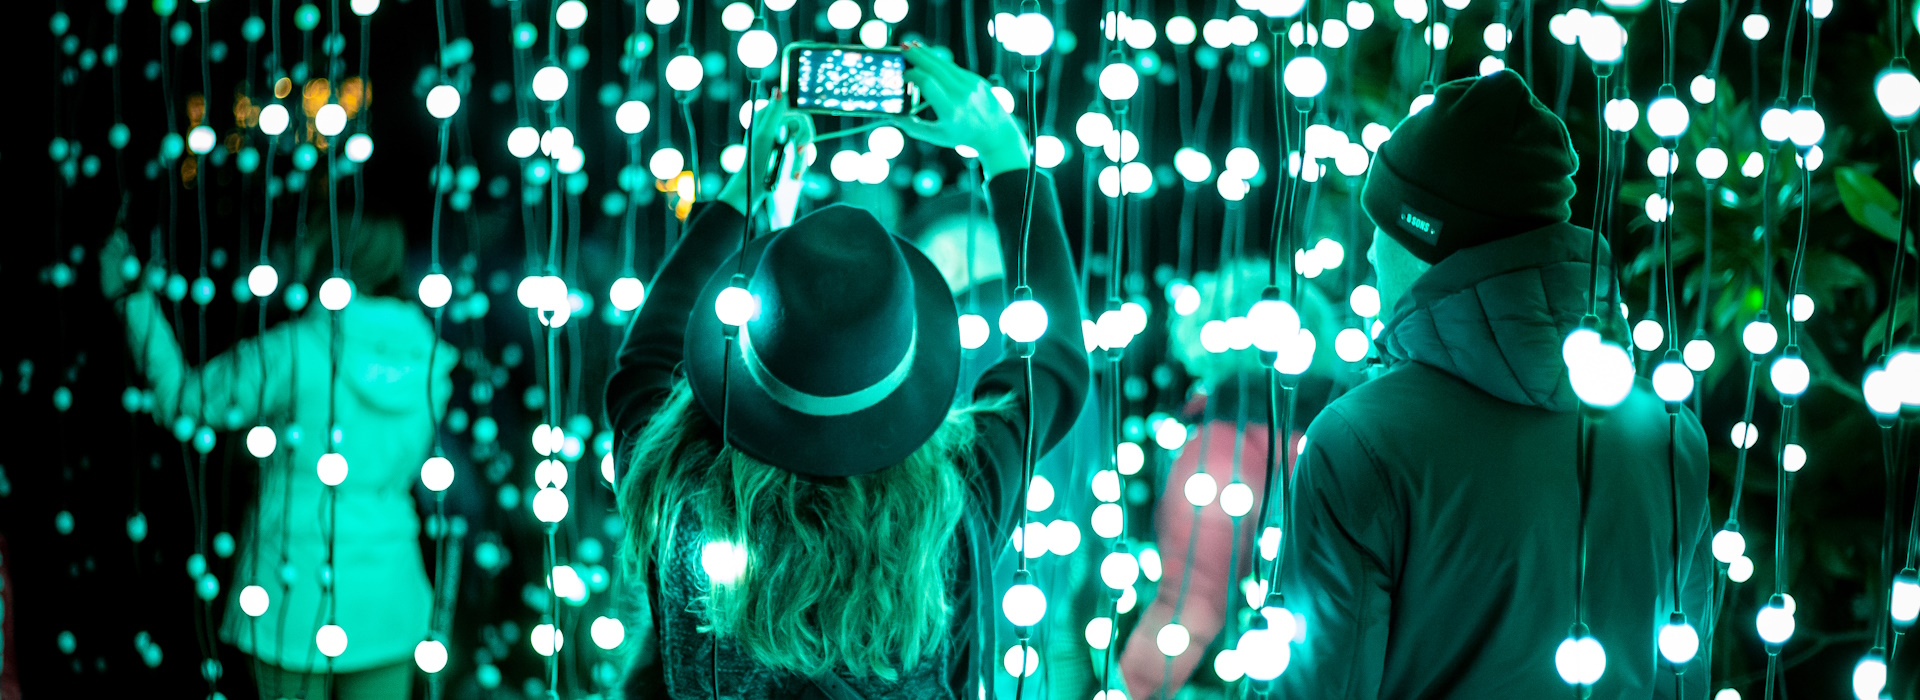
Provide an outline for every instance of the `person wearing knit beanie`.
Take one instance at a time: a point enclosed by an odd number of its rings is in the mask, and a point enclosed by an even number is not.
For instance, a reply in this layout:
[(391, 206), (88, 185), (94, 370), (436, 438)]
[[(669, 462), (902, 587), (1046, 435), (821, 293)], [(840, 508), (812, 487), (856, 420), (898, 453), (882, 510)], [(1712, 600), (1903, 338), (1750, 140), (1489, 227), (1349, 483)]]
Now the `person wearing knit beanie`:
[(1563, 122), (1536, 99), (1522, 77), (1506, 69), (1485, 76), (1453, 81), (1439, 86), (1430, 105), (1403, 120), (1377, 152), (1364, 189), (1363, 208), (1376, 225), (1415, 256), (1431, 265), (1459, 250), (1568, 220), (1575, 188), (1572, 178), (1579, 164)]
[(1570, 691), (1556, 665), (1556, 650), (1571, 635), (1590, 635), (1605, 650), (1605, 672), (1581, 697), (1705, 700), (1709, 691), (1704, 654), (1675, 667), (1662, 660), (1654, 642), (1676, 613), (1702, 630), (1710, 613), (1715, 566), (1711, 556), (1705, 433), (1685, 406), (1665, 404), (1642, 379), (1618, 405), (1577, 431), (1581, 406), (1561, 350), (1569, 333), (1591, 321), (1602, 334), (1621, 334), (1619, 315), (1603, 312), (1615, 287), (1610, 248), (1594, 231), (1568, 223), (1578, 163), (1563, 123), (1536, 100), (1520, 75), (1502, 71), (1442, 85), (1427, 108), (1405, 119), (1376, 153), (1361, 201), (1377, 228), (1371, 254), (1384, 307), (1376, 341), (1386, 370), (1328, 405), (1309, 426), (1292, 478), (1291, 519), (1276, 589), (1300, 623), (1281, 682), (1281, 697), (1323, 700), (1396, 698), (1489, 699), (1558, 697)]

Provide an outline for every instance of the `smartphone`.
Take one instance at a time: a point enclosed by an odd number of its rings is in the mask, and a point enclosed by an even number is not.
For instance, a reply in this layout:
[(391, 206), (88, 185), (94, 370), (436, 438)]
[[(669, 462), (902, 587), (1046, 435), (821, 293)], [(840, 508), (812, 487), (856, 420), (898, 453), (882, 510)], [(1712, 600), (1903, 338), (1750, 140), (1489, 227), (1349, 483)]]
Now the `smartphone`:
[(904, 76), (909, 65), (903, 52), (896, 48), (871, 49), (861, 46), (796, 42), (785, 48), (781, 85), (789, 108), (800, 112), (846, 116), (890, 116), (908, 114), (917, 107), (918, 91)]

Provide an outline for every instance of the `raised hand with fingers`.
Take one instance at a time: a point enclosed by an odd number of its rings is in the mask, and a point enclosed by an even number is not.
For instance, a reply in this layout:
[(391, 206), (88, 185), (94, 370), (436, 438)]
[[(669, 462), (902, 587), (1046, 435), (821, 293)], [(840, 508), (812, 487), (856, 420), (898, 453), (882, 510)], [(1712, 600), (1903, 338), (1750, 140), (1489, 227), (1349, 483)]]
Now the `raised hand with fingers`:
[(980, 76), (962, 68), (933, 50), (917, 43), (906, 46), (905, 55), (912, 66), (905, 76), (916, 85), (937, 116), (936, 120), (926, 120), (910, 115), (898, 118), (895, 123), (909, 136), (944, 147), (967, 146), (977, 151), (987, 177), (1028, 168), (1030, 155), (1019, 126), (994, 95), (988, 82)]

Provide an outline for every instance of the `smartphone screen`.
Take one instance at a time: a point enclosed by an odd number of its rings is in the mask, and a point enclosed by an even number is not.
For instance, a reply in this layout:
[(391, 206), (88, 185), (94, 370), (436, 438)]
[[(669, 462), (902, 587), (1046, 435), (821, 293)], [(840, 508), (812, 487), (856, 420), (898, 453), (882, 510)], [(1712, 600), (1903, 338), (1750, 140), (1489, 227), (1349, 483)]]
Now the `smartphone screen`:
[(849, 115), (898, 115), (908, 112), (916, 96), (912, 86), (906, 79), (907, 60), (899, 49), (869, 49), (865, 47), (795, 43), (788, 48), (783, 69), (783, 84), (790, 108), (807, 112)]

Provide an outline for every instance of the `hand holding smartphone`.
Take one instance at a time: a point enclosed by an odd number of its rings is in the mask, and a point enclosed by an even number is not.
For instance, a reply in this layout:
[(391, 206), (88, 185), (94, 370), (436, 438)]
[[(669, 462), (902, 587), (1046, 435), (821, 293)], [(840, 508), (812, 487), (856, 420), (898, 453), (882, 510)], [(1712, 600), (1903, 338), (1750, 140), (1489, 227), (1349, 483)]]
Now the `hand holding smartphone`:
[(782, 89), (789, 109), (804, 113), (862, 117), (900, 116), (911, 113), (918, 105), (918, 89), (906, 76), (910, 67), (905, 53), (899, 48), (870, 49), (860, 46), (797, 42), (786, 47), (782, 73)]

